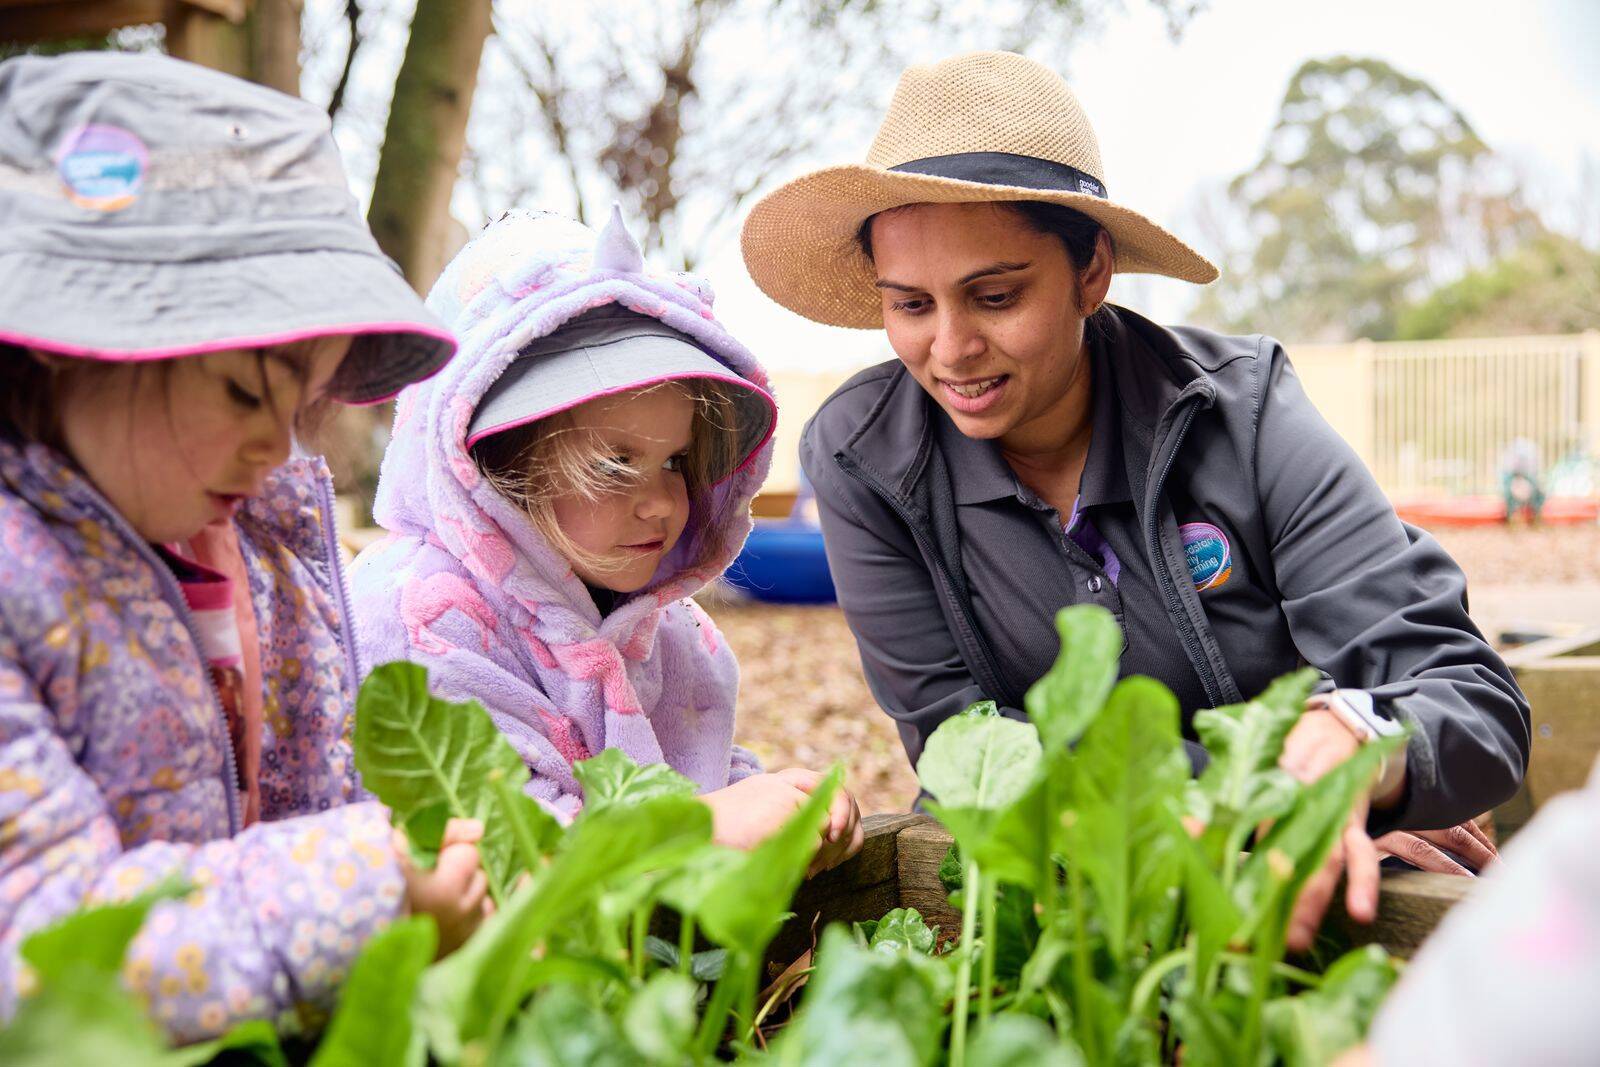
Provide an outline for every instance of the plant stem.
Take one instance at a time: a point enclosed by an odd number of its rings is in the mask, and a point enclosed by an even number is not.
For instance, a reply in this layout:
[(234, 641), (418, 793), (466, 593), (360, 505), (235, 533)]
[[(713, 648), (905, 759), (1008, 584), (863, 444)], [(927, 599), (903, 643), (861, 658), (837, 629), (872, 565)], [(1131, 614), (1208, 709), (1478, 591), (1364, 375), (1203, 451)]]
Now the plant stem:
[(695, 929), (694, 920), (691, 915), (685, 914), (681, 916), (679, 939), (679, 972), (685, 976), (692, 976), (692, 959), (695, 940)]
[[(521, 856), (525, 870), (530, 874), (539, 870), (543, 857), (536, 838), (519, 805), (519, 791), (503, 776), (493, 780), (497, 802), (503, 817), (511, 829), (513, 839)], [(494, 895), (497, 906), (503, 906), (504, 901), (498, 893)], [(490, 874), (491, 884), (494, 877)]]
[(997, 917), (998, 883), (991, 877), (982, 880), (982, 944), (980, 962), (979, 1014), (980, 1022), (986, 1025), (993, 1010), (998, 922)]
[(701, 1057), (710, 1057), (715, 1053), (720, 1039), (726, 1028), (729, 1012), (740, 992), (740, 986), (745, 983), (747, 966), (742, 953), (730, 949), (725, 969), (714, 988), (696, 1037), (696, 1049)]
[(631, 973), (635, 980), (642, 980), (644, 976), (646, 955), (645, 944), (652, 907), (648, 903), (634, 910), (632, 916), (630, 954)]
[(1068, 862), (1069, 906), (1074, 916), (1074, 938), (1073, 969), (1075, 993), (1074, 1015), (1079, 1039), (1089, 1063), (1103, 1063), (1098, 1041), (1098, 1034), (1093, 1021), (1095, 1014), (1090, 1006), (1091, 963), (1083, 880), (1080, 864)]
[(751, 1023), (746, 1039), (751, 1041), (761, 1024), (782, 999), (799, 983), (813, 974), (816, 968), (812, 967), (801, 970), (792, 975), (788, 981), (775, 988), (773, 993), (757, 1013)]
[(1189, 947), (1174, 950), (1155, 960), (1144, 970), (1134, 988), (1130, 1001), (1130, 1014), (1135, 1017), (1143, 1017), (1148, 1003), (1159, 987), (1162, 980), (1171, 972), (1190, 963), (1192, 954)]
[(1283, 907), (1275, 909), (1274, 921), (1267, 923), (1259, 933), (1249, 962), (1253, 971), (1250, 993), (1244, 1020), (1244, 1031), (1241, 1050), (1247, 1062), (1254, 1063), (1259, 1058), (1257, 1051), (1261, 1039), (1262, 1011), (1273, 971), (1273, 964), (1281, 959), (1283, 952), (1284, 931), (1287, 924), (1287, 916), (1282, 914)]
[[(1309, 988), (1321, 988), (1323, 977), (1282, 962), (1277, 962), (1272, 965), (1271, 971), (1275, 975)], [(1253, 957), (1242, 953), (1222, 952), (1218, 958), (1224, 962), (1239, 965), (1247, 965), (1253, 962)]]
[(981, 876), (977, 864), (963, 856), (963, 915), (961, 957), (958, 968), (949, 1060), (950, 1067), (964, 1067), (973, 952), (979, 934), (978, 921), (978, 897)]

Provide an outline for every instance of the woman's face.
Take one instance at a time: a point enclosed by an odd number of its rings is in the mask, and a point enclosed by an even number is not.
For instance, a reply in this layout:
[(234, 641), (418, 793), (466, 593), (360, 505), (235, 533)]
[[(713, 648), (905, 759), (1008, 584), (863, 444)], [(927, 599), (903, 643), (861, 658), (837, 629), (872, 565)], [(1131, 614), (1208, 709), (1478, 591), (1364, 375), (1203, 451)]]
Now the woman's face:
[(268, 474), (289, 457), (296, 419), (310, 405), (320, 399), (349, 348), (349, 338), (330, 338), (302, 350), (232, 350), (177, 359), (164, 368), (124, 365), (97, 373), (69, 374), (63, 382), (59, 420), (66, 449), (95, 486), (145, 540), (155, 543), (182, 542), (196, 535), (208, 524), (228, 520), (245, 500), (261, 492)]
[[(1015, 210), (993, 204), (918, 204), (883, 213), (872, 220), (872, 245), (887, 337), (900, 360), (967, 437), (1002, 441), (1033, 435), (1056, 412), (1082, 371), (1084, 325), (1077, 296), (1080, 280), (1059, 237), (1034, 231)], [(1083, 279), (1083, 306), (1093, 309), (1103, 298), (1110, 278), (1108, 245), (1103, 241)]]

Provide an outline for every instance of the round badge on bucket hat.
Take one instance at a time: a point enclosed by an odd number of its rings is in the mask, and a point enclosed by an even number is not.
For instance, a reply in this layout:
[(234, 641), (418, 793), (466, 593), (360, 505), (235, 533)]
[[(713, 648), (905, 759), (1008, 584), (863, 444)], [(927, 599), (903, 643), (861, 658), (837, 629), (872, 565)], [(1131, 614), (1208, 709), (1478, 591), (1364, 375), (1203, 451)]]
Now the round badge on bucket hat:
[(977, 52), (906, 69), (865, 162), (822, 168), (790, 181), (757, 202), (744, 223), (741, 244), (747, 268), (759, 287), (778, 303), (816, 322), (856, 328), (881, 328), (882, 314), (872, 266), (856, 243), (861, 224), (875, 213), (914, 203), (1041, 201), (1066, 205), (1098, 221), (1112, 236), (1118, 272), (1162, 274), (1203, 285), (1219, 276), (1216, 267), (1188, 245), (1140, 213), (1109, 198), (1097, 138), (1077, 98), (1058, 74), (1033, 60), (1006, 52)]

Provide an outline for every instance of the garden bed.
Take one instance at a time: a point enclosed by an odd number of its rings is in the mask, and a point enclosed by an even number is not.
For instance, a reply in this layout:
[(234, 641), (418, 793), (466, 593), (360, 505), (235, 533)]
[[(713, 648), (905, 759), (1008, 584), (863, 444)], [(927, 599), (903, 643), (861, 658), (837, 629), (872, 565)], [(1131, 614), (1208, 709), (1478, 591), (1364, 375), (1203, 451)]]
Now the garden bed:
[[(930, 925), (938, 924), (942, 941), (960, 934), (961, 914), (950, 906), (938, 871), (952, 841), (951, 835), (931, 817), (919, 815), (881, 814), (865, 819), (866, 842), (861, 852), (848, 862), (805, 883), (793, 903), (793, 915), (768, 952), (769, 968), (786, 965), (810, 947), (812, 934), (832, 922), (874, 921), (895, 907), (916, 908)], [(1455, 903), (1461, 900), (1474, 884), (1472, 879), (1434, 873), (1389, 871), (1383, 875), (1378, 918), (1372, 925), (1356, 924), (1343, 913), (1338, 894), (1326, 927), (1351, 945), (1377, 943), (1396, 956), (1409, 957)]]
[(1528, 771), (1521, 791), (1495, 812), (1496, 827), (1502, 839), (1522, 827), (1542, 805), (1557, 794), (1583, 786), (1600, 752), (1600, 628), (1589, 628), (1575, 634), (1533, 642), (1507, 653), (1505, 657), (1532, 708), (1532, 743)]

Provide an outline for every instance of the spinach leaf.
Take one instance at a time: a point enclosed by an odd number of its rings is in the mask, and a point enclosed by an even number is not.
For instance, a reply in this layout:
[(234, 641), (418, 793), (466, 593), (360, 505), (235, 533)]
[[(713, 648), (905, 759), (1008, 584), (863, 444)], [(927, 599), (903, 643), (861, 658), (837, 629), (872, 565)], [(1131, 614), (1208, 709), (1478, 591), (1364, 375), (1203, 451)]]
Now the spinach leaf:
[(1113, 615), (1096, 605), (1076, 605), (1061, 609), (1054, 620), (1062, 645), (1053, 667), (1026, 693), (1025, 704), (1028, 715), (1037, 727), (1045, 749), (1060, 749), (1075, 743), (1100, 711), (1117, 678), (1120, 653), (1123, 646), (1123, 634)]
[(530, 776), (522, 760), (479, 703), (453, 704), (430, 696), (426, 669), (416, 664), (395, 661), (374, 669), (358, 693), (354, 738), (354, 759), (365, 786), (389, 807), (403, 826), (416, 817), (431, 830), (437, 821), (437, 813), (420, 814), (443, 803), (451, 816), (480, 819), (485, 833), (478, 847), (494, 898), (503, 903), (523, 864), (518, 855), (513, 825), (498, 816), (496, 781), (502, 779), (519, 788)]
[(693, 797), (698, 791), (697, 783), (662, 764), (652, 764), (641, 767), (619, 749), (605, 749), (595, 757), (573, 764), (573, 771), (584, 792), (584, 808), (592, 812), (613, 804), (630, 803), (660, 795)]

